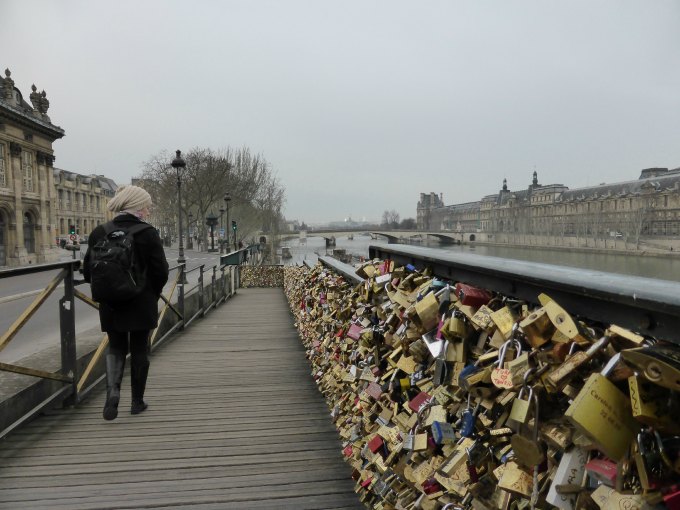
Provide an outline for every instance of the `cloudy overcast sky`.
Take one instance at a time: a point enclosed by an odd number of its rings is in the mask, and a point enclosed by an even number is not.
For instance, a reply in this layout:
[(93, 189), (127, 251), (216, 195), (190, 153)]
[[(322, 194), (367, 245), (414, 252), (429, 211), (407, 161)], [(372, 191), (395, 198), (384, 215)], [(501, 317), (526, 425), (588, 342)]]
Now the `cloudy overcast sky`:
[(571, 188), (635, 179), (643, 167), (680, 167), (680, 2), (673, 0), (527, 1), (497, 0), (456, 1), (346, 0), (138, 1), (0, 0), (0, 68), (9, 67), (17, 85), (27, 98), (32, 83), (47, 91), (52, 121), (66, 130), (66, 136), (54, 144), (57, 166), (74, 172), (104, 174), (123, 184), (139, 173), (141, 164), (162, 150), (247, 146), (267, 159), (286, 190), (285, 216), (310, 223), (347, 218), (377, 220), (385, 209), (396, 209), (402, 218), (414, 217), (420, 191), (442, 193), (446, 204), (472, 201), (497, 191), (506, 177), (510, 189), (526, 188), (535, 169), (542, 184), (561, 183)]

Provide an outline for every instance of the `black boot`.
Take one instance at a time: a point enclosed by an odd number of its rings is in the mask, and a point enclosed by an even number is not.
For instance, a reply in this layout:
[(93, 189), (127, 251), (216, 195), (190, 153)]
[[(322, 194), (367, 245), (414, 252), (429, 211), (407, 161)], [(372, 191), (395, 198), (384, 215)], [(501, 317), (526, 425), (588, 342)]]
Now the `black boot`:
[(142, 359), (136, 359), (133, 357), (131, 361), (131, 391), (132, 395), (131, 414), (138, 414), (144, 411), (148, 407), (143, 398), (150, 365), (148, 357), (142, 357)]
[(107, 392), (106, 401), (103, 412), (103, 416), (105, 420), (114, 420), (118, 414), (118, 406), (120, 398), (120, 387), (123, 376), (125, 361), (125, 356), (120, 353), (110, 353), (106, 355), (106, 370)]

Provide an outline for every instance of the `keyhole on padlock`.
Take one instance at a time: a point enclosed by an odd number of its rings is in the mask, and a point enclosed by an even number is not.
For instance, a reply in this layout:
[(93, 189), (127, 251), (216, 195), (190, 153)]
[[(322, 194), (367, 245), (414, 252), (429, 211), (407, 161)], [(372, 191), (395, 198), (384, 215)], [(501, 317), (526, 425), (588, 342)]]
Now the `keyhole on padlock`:
[(658, 364), (651, 362), (653, 363), (649, 363), (646, 369), (646, 374), (648, 378), (654, 381), (660, 380), (662, 376), (662, 372)]

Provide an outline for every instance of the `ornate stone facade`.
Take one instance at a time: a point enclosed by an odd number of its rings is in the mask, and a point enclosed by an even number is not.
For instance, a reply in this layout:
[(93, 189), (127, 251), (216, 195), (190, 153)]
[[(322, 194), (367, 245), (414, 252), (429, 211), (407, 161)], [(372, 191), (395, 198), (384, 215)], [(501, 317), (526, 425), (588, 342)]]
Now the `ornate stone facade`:
[(114, 181), (101, 175), (83, 175), (55, 168), (54, 173), (54, 180), (56, 191), (56, 238), (68, 237), (70, 225), (75, 225), (77, 235), (86, 236), (98, 225), (112, 219), (112, 215), (107, 209), (107, 202), (114, 196), (117, 186)]
[(417, 206), (417, 228), (423, 230), (438, 229), (436, 221), (433, 222), (431, 217), (432, 211), (444, 207), (442, 195), (438, 195), (432, 192), (428, 194), (426, 193), (420, 193), (420, 200)]
[[(561, 184), (540, 185), (535, 171), (531, 183), (526, 189), (510, 191), (505, 180), (502, 189), (496, 194), (485, 196), (479, 201), (449, 206), (437, 205), (424, 211), (429, 202), (423, 201), (424, 193), (418, 205), (418, 229), (489, 234), (478, 238), (501, 242), (521, 242), (522, 235), (553, 239), (550, 244), (572, 246), (598, 246), (597, 240), (618, 240), (628, 248), (639, 245), (643, 237), (647, 243), (658, 242), (660, 248), (674, 245), (670, 242), (680, 234), (680, 169), (650, 168), (642, 171), (637, 180), (573, 189)], [(429, 226), (419, 220), (429, 218)]]
[(55, 203), (56, 190), (54, 184), (52, 171), (54, 159), (52, 143), (65, 135), (64, 130), (53, 124), (47, 114), (49, 103), (44, 92), (38, 93), (36, 88), (30, 98), (35, 106), (28, 104), (14, 84), (10, 71), (6, 69), (4, 78), (0, 78), (0, 266), (14, 266), (32, 263), (41, 263), (57, 260), (58, 256), (54, 238), (56, 216)]

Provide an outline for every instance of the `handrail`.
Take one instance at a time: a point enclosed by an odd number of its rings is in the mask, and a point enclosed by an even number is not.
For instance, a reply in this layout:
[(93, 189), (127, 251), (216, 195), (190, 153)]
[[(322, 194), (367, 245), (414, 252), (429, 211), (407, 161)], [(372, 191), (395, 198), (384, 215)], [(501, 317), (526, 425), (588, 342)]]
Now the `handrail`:
[(322, 265), (326, 266), (355, 284), (362, 283), (365, 279), (356, 274), (354, 266), (342, 262), (330, 256), (319, 256), (318, 258)]
[(430, 267), (436, 276), (479, 286), (534, 303), (540, 293), (546, 293), (572, 313), (598, 321), (614, 323), (641, 333), (680, 343), (680, 283), (676, 282), (583, 269), (464, 253), (454, 253), (430, 248), (387, 245), (371, 245), (368, 252), (371, 258), (390, 259), (401, 265), (412, 264), (419, 268)]
[[(106, 375), (101, 375), (86, 387), (97, 363), (102, 357), (108, 343), (108, 337), (105, 333), (80, 378), (77, 369), (75, 322), (75, 303), (76, 298), (97, 309), (100, 305), (86, 294), (74, 287), (85, 282), (74, 278), (80, 260), (0, 270), (0, 279), (62, 269), (35, 298), (9, 329), (0, 336), (0, 351), (8, 344), (31, 318), (35, 312), (57, 288), (63, 288), (63, 295), (59, 302), (61, 346), (61, 369), (55, 373), (6, 363), (0, 363), (0, 370), (66, 383), (0, 432), (0, 439), (42, 410), (62, 398), (64, 403), (77, 404), (104, 379)], [(216, 264), (207, 269), (212, 271), (210, 290), (206, 291), (203, 280), (205, 264), (186, 270), (186, 264), (179, 264), (172, 267), (177, 273), (168, 295), (160, 295), (164, 305), (159, 315), (159, 326), (170, 308), (178, 321), (158, 339), (159, 327), (150, 334), (150, 347), (152, 352), (173, 333), (186, 327), (199, 316), (203, 316), (210, 310), (217, 307), (236, 292), (238, 280), (237, 273), (233, 267)], [(188, 320), (185, 314), (185, 299), (194, 289), (198, 289), (198, 311)], [(185, 294), (186, 274), (199, 270), (199, 282)], [(178, 291), (177, 302), (172, 302), (174, 291)]]

